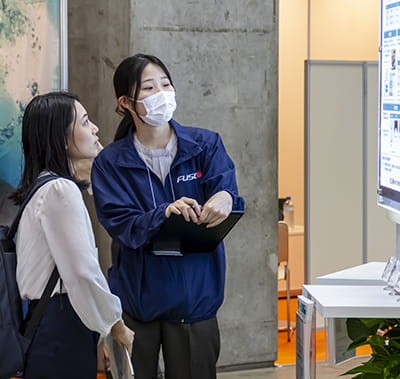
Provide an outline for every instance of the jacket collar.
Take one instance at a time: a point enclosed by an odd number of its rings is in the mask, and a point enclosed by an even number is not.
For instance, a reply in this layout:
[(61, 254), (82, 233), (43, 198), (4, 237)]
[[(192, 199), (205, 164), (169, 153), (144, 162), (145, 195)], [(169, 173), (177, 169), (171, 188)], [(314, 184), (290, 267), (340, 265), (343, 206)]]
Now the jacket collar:
[[(177, 154), (172, 164), (171, 169), (176, 165), (197, 155), (202, 151), (202, 148), (196, 140), (192, 138), (191, 133), (188, 133), (188, 126), (183, 126), (171, 118), (170, 123), (175, 132), (178, 140), (178, 149)], [(127, 136), (120, 140), (119, 152), (116, 161), (117, 165), (124, 167), (146, 168), (145, 164), (140, 157), (133, 143), (133, 127), (131, 127), (128, 132)]]

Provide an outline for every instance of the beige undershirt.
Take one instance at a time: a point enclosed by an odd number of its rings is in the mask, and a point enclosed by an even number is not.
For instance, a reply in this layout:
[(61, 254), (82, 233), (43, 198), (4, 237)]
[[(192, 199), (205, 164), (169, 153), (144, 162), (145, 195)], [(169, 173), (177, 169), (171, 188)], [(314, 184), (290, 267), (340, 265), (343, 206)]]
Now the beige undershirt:
[(176, 135), (174, 131), (172, 131), (170, 139), (168, 143), (165, 148), (157, 149), (150, 149), (145, 146), (141, 143), (137, 137), (136, 132), (134, 135), (134, 145), (137, 150), (140, 157), (145, 163), (159, 178), (163, 184), (164, 184), (172, 163), (176, 155), (177, 151), (177, 139)]

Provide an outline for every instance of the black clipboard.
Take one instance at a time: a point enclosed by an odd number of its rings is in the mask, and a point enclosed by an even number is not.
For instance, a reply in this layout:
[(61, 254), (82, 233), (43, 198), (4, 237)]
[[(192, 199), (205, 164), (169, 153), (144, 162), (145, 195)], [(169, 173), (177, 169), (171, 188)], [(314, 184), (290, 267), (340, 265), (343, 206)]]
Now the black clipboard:
[(232, 211), (230, 215), (220, 224), (212, 228), (206, 228), (206, 224), (196, 224), (190, 221), (186, 222), (183, 216), (173, 214), (166, 220), (152, 240), (151, 247), (153, 254), (158, 255), (180, 256), (184, 253), (212, 252), (216, 249), (218, 245), (232, 229), (243, 215), (245, 211)]

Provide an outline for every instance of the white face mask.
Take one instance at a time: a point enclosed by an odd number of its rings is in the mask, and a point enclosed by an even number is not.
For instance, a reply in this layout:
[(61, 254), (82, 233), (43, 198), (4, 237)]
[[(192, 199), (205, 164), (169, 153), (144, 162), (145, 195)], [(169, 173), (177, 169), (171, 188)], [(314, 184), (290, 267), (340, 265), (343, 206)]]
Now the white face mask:
[(147, 123), (155, 127), (164, 125), (171, 120), (173, 113), (176, 108), (175, 91), (161, 91), (153, 95), (147, 97), (142, 100), (137, 100), (138, 103), (142, 103), (147, 113), (145, 116), (139, 116)]

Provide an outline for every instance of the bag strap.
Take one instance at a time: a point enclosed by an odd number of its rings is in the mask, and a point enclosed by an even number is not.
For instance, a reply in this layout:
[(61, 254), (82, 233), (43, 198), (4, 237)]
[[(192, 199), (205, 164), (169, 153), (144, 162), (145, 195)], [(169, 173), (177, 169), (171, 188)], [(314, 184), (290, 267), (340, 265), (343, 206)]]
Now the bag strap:
[(34, 310), (33, 314), (26, 327), (23, 335), (29, 339), (32, 339), (35, 333), (39, 323), (50, 300), (53, 291), (59, 278), (59, 273), (57, 267), (55, 267), (46, 286), (40, 299), (37, 305)]
[(59, 176), (51, 174), (49, 174), (40, 177), (36, 180), (34, 186), (31, 188), (23, 202), (22, 202), (12, 223), (8, 231), (7, 236), (8, 238), (13, 239), (16, 233), (19, 223), (20, 219), (25, 208), (28, 203), (37, 190), (45, 184), (50, 181), (59, 178)]
[[(59, 273), (57, 267), (55, 267), (44, 290), (37, 306), (36, 306), (32, 316), (24, 333), (25, 337), (32, 339), (36, 331), (38, 325), (43, 315), (45, 309), (50, 300), (53, 291), (59, 278)], [(38, 178), (33, 186), (20, 206), (7, 234), (8, 238), (14, 238), (23, 212), (26, 206), (37, 190), (49, 181), (59, 178), (59, 176), (51, 174), (47, 174)]]

